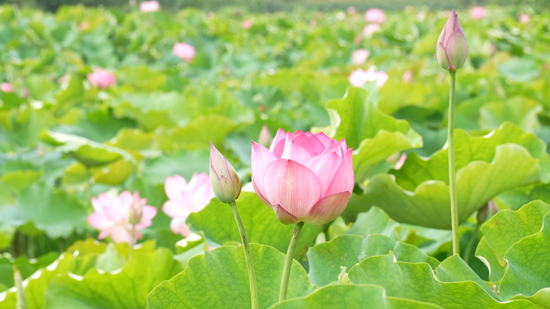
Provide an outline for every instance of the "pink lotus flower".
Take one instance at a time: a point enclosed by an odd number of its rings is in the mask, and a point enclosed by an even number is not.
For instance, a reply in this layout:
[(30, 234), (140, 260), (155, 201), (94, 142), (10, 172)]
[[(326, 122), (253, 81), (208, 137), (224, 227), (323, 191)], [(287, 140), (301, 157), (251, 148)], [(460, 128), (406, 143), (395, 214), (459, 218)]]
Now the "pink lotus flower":
[(12, 84), (4, 82), (0, 86), (1, 91), (5, 93), (10, 93), (14, 91), (14, 88)]
[(370, 24), (366, 26), (365, 27), (363, 30), (363, 34), (364, 36), (368, 36), (374, 33), (379, 31), (381, 27), (377, 24)]
[(359, 49), (355, 51), (354, 51), (352, 55), (352, 60), (354, 64), (359, 65), (365, 63), (368, 58), (370, 54), (369, 51), (368, 51), (364, 49)]
[(521, 14), (519, 19), (520, 23), (523, 23), (524, 24), (529, 22), (531, 18), (530, 17), (529, 15), (525, 14)]
[(402, 78), (403, 82), (408, 83), (412, 83), (413, 81), (413, 72), (412, 70), (408, 70), (403, 74)]
[[(115, 243), (126, 242), (130, 244), (132, 225), (129, 221), (130, 210), (134, 201), (132, 194), (128, 191), (124, 191), (118, 197), (114, 198), (107, 193), (102, 193), (96, 198), (92, 198), (92, 204), (95, 212), (87, 217), (87, 222), (93, 227), (101, 231), (98, 238), (102, 239), (110, 236)], [(135, 225), (135, 239), (142, 239), (141, 230), (151, 225), (152, 219), (156, 216), (157, 210), (154, 206), (142, 206), (142, 214), (140, 222)], [(146, 205), (147, 199), (141, 199), (141, 204)]]
[(251, 20), (245, 20), (242, 24), (242, 28), (244, 29), (248, 29), (252, 27), (253, 24)]
[(188, 237), (191, 233), (188, 227), (185, 223), (186, 219), (191, 213), (200, 211), (208, 204), (214, 196), (208, 175), (204, 173), (199, 174), (195, 173), (188, 184), (183, 177), (176, 175), (165, 179), (165, 191), (169, 199), (162, 207), (163, 212), (172, 218), (170, 226), (174, 234), (180, 234)]
[(269, 150), (260, 144), (253, 142), (251, 158), (252, 166), (252, 182), (255, 190), (260, 199), (273, 210), (280, 221), (285, 224), (292, 224), (300, 222), (305, 222), (316, 225), (321, 225), (336, 219), (343, 211), (347, 205), (354, 185), (354, 177), (352, 159), (352, 150), (347, 147), (345, 140), (339, 142), (330, 138), (323, 133), (314, 134), (300, 131), (286, 133), (280, 128)]
[(472, 18), (477, 20), (482, 19), (484, 18), (486, 14), (486, 10), (485, 8), (480, 6), (477, 6), (472, 8), (470, 13)]
[(108, 88), (112, 85), (116, 83), (116, 78), (114, 74), (106, 70), (99, 69), (95, 69), (92, 73), (87, 75), (88, 80), (92, 86), (97, 87), (104, 89)]
[(156, 1), (143, 1), (140, 5), (140, 10), (143, 12), (152, 12), (159, 11), (160, 9), (160, 4)]
[(185, 43), (176, 43), (173, 48), (173, 51), (174, 55), (187, 62), (191, 62), (193, 59), (196, 53), (195, 49), (192, 45)]
[(388, 73), (381, 71), (376, 71), (370, 67), (367, 71), (359, 69), (353, 71), (348, 78), (352, 86), (359, 87), (363, 87), (366, 82), (372, 81), (376, 81), (377, 87), (380, 88), (387, 82), (388, 78)]
[(385, 22), (386, 18), (385, 14), (383, 10), (378, 8), (371, 8), (366, 11), (365, 16), (364, 16), (366, 21), (373, 24), (377, 24), (379, 25)]

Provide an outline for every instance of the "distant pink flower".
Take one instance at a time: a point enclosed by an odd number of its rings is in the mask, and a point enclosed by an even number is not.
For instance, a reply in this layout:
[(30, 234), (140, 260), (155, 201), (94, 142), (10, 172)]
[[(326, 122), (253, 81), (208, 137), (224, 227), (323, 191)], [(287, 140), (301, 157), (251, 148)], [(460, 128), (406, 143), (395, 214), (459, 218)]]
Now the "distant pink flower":
[[(125, 242), (130, 243), (132, 226), (129, 221), (130, 209), (134, 200), (132, 194), (128, 191), (124, 191), (118, 197), (114, 198), (107, 193), (102, 193), (96, 198), (92, 198), (92, 205), (95, 212), (87, 217), (87, 222), (93, 227), (101, 231), (98, 238), (103, 239), (110, 236), (115, 243)], [(154, 206), (143, 206), (141, 219), (139, 223), (135, 225), (135, 236), (137, 240), (142, 238), (141, 230), (151, 225), (152, 219), (156, 216), (157, 210)], [(141, 199), (141, 204), (146, 205), (147, 199)]]
[(14, 91), (14, 88), (12, 84), (5, 82), (1, 84), (0, 88), (2, 92), (6, 93), (10, 93)]
[(82, 30), (87, 30), (89, 27), (89, 23), (86, 21), (83, 22), (79, 24), (79, 29)]
[(364, 16), (366, 21), (373, 24), (382, 24), (387, 19), (383, 10), (378, 8), (371, 8), (366, 11), (365, 16)]
[(242, 28), (244, 29), (248, 29), (252, 27), (253, 24), (251, 20), (245, 20), (242, 24)]
[(529, 22), (531, 18), (530, 17), (529, 15), (525, 14), (521, 14), (519, 19), (520, 23), (523, 23), (524, 24)]
[(210, 202), (214, 195), (208, 175), (204, 173), (199, 174), (195, 173), (188, 184), (183, 177), (177, 175), (166, 178), (165, 185), (165, 191), (169, 199), (162, 207), (163, 212), (172, 218), (170, 226), (174, 234), (180, 234), (184, 236), (190, 235), (191, 233), (188, 227), (185, 223), (187, 217), (192, 213), (200, 211)]
[(160, 9), (160, 4), (156, 1), (143, 1), (140, 5), (140, 10), (143, 12), (152, 12), (159, 11)]
[(366, 82), (372, 81), (376, 81), (377, 87), (379, 88), (383, 86), (388, 79), (388, 74), (382, 71), (376, 71), (371, 68), (367, 70), (358, 69), (353, 71), (348, 78), (352, 86), (359, 87), (363, 87)]
[(315, 19), (311, 19), (309, 23), (310, 25), (310, 26), (314, 27), (317, 26), (317, 20)]
[(354, 176), (352, 160), (353, 149), (349, 149), (344, 139), (340, 141), (334, 140), (323, 133), (315, 133), (298, 131), (291, 133), (279, 129), (270, 149), (252, 141), (251, 165), (253, 186), (259, 198), (274, 211), (278, 219), (284, 224), (292, 224), (300, 222), (305, 222), (315, 225), (322, 225), (335, 219), (343, 212), (350, 198), (354, 185)]
[(185, 43), (176, 43), (173, 48), (173, 51), (174, 55), (187, 62), (191, 62), (195, 56), (196, 52), (194, 47), (192, 45)]
[(112, 85), (116, 83), (116, 78), (114, 74), (106, 70), (99, 69), (95, 69), (92, 73), (87, 75), (88, 80), (92, 86), (97, 87), (104, 89), (108, 88)]
[(376, 24), (370, 24), (364, 27), (363, 34), (364, 36), (368, 36), (374, 33), (374, 32), (378, 32), (380, 29), (381, 28), (380, 25)]
[(413, 72), (412, 70), (408, 70), (403, 74), (402, 79), (403, 81), (407, 83), (411, 83), (413, 80)]
[(354, 64), (359, 65), (364, 64), (368, 58), (370, 54), (369, 51), (368, 51), (364, 49), (357, 49), (359, 50), (355, 50), (352, 55), (352, 60)]
[(406, 160), (407, 156), (405, 153), (403, 153), (395, 165), (394, 169), (399, 170), (404, 164)]
[(485, 8), (480, 6), (477, 6), (472, 8), (470, 13), (472, 18), (477, 20), (482, 19), (484, 18), (486, 14), (486, 10)]
[(351, 6), (347, 8), (347, 13), (351, 15), (356, 14), (357, 12), (356, 8), (352, 6)]

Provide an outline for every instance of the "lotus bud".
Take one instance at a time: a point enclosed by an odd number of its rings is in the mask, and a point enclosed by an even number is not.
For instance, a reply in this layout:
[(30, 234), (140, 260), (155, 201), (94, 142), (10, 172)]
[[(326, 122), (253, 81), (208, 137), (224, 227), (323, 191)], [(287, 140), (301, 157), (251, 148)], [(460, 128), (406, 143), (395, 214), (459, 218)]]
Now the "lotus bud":
[(465, 35), (457, 15), (454, 10), (453, 10), (439, 37), (436, 48), (436, 53), (435, 57), (443, 69), (453, 72), (462, 67), (465, 62), (468, 52), (468, 47)]
[(210, 145), (210, 181), (215, 195), (221, 202), (228, 203), (235, 201), (239, 197), (241, 190), (241, 182), (235, 170), (227, 160), (217, 149), (211, 142)]
[(273, 138), (273, 137), (269, 130), (268, 126), (266, 125), (265, 124), (262, 128), (262, 129), (259, 136), (259, 143), (264, 146), (267, 147), (272, 144)]
[(135, 225), (140, 223), (143, 215), (143, 206), (139, 191), (137, 191), (133, 194), (132, 201), (132, 202), (129, 209), (128, 210), (128, 222), (131, 224)]

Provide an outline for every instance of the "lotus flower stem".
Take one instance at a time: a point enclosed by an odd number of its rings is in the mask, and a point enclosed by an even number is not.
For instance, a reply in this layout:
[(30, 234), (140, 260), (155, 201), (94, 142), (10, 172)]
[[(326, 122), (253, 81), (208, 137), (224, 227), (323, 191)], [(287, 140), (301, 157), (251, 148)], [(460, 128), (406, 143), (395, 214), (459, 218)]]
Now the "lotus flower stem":
[(14, 280), (16, 289), (16, 308), (19, 309), (28, 309), (27, 305), (25, 291), (22, 280), (22, 277), (20, 272), (16, 266), (17, 265), (13, 265)]
[(252, 309), (258, 309), (258, 298), (256, 280), (255, 272), (253, 262), (252, 256), (247, 236), (237, 205), (235, 201), (229, 202), (229, 203), (229, 204), (233, 212), (239, 231), (243, 245), (243, 249), (245, 254), (245, 258), (247, 265), (250, 287), (251, 301)]
[(305, 222), (300, 222), (295, 224), (295, 226), (291, 240), (288, 248), (282, 276), (280, 291), (279, 296), (279, 302), (286, 300), (287, 295), (287, 291), (290, 274), (291, 269), (294, 255), (297, 243), (299, 236)]
[(451, 209), (452, 229), (453, 255), (460, 255), (459, 240), (459, 236), (458, 227), (459, 229), (456, 183), (455, 158), (454, 131), (455, 94), (456, 71), (449, 71), (451, 79), (450, 85), (449, 106), (448, 129), (448, 145), (449, 167), (449, 180)]
[(135, 224), (131, 224), (130, 242), (129, 255), (128, 261), (129, 260), (130, 262), (133, 258), (133, 256), (134, 246), (136, 242), (135, 233)]

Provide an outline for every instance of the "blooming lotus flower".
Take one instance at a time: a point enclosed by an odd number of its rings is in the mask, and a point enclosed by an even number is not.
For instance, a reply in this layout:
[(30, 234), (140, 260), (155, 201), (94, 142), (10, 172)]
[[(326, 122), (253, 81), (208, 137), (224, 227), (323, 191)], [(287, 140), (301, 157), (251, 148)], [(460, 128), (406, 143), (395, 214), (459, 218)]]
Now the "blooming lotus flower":
[(383, 10), (378, 8), (371, 8), (366, 11), (365, 16), (364, 16), (366, 21), (373, 24), (377, 24), (379, 25), (385, 22), (386, 18), (385, 14)]
[(167, 177), (165, 181), (165, 192), (170, 199), (163, 204), (162, 211), (172, 218), (170, 226), (174, 234), (180, 234), (186, 237), (192, 234), (185, 222), (189, 214), (202, 210), (205, 206), (209, 204), (211, 200), (214, 196), (208, 175), (205, 173), (194, 173), (188, 184), (182, 176), (176, 175), (171, 177)]
[(374, 33), (379, 31), (380, 29), (380, 25), (376, 24), (370, 24), (366, 26), (365, 27), (363, 30), (363, 34), (364, 36), (368, 36)]
[[(133, 195), (128, 191), (124, 191), (118, 197), (114, 198), (109, 193), (102, 193), (96, 198), (92, 198), (92, 205), (95, 212), (87, 217), (87, 222), (93, 227), (101, 231), (98, 238), (102, 239), (110, 236), (115, 243), (125, 242), (130, 243), (131, 237), (132, 224), (128, 221), (131, 206), (134, 201)], [(142, 215), (139, 221), (135, 226), (135, 239), (142, 239), (141, 230), (151, 225), (153, 220), (158, 210), (152, 206), (142, 206)], [(141, 205), (146, 205), (147, 199), (140, 199)]]
[(252, 27), (252, 23), (253, 24), (251, 20), (245, 20), (242, 24), (242, 28), (244, 29), (248, 29)]
[(526, 14), (521, 14), (519, 19), (520, 23), (523, 23), (524, 24), (529, 22), (530, 20), (530, 16)]
[(143, 12), (152, 12), (159, 11), (160, 9), (160, 4), (156, 1), (143, 1), (140, 5), (140, 10)]
[(442, 68), (449, 71), (455, 71), (461, 67), (462, 67), (465, 62), (468, 52), (468, 47), (465, 35), (457, 15), (454, 10), (453, 10), (440, 35), (437, 44), (435, 57)]
[(196, 53), (195, 49), (192, 45), (185, 43), (176, 43), (173, 48), (173, 52), (176, 56), (185, 61), (190, 62), (192, 61)]
[(92, 73), (87, 75), (88, 80), (92, 86), (97, 87), (104, 89), (108, 88), (115, 83), (116, 83), (116, 79), (115, 75), (110, 72), (106, 70), (99, 69), (95, 69)]
[(372, 81), (376, 81), (377, 87), (380, 88), (387, 82), (388, 78), (388, 74), (382, 71), (378, 71), (378, 72), (371, 68), (365, 71), (366, 70), (358, 69), (353, 71), (348, 78), (352, 86), (359, 87), (363, 87), (366, 82)]
[(0, 87), (1, 91), (5, 93), (10, 93), (14, 91), (14, 88), (12, 84), (5, 82), (0, 85)]
[(354, 64), (359, 65), (365, 63), (368, 58), (370, 54), (369, 51), (368, 51), (364, 49), (359, 49), (355, 51), (354, 51), (352, 55), (352, 60)]
[(470, 13), (472, 18), (477, 20), (482, 19), (485, 17), (486, 13), (486, 9), (484, 7), (478, 6), (476, 6), (472, 8)]
[(269, 150), (260, 144), (253, 142), (251, 155), (252, 175), (252, 182), (255, 190), (260, 199), (275, 212), (278, 219), (285, 224), (292, 224), (300, 222), (305, 222), (316, 225), (321, 225), (336, 219), (343, 211), (347, 205), (354, 186), (354, 177), (352, 159), (352, 149), (348, 148), (344, 139), (339, 142), (330, 138), (323, 133), (314, 134), (310, 132), (297, 131), (293, 133), (286, 133), (280, 128)]
[(235, 201), (239, 196), (242, 188), (240, 180), (235, 170), (227, 160), (217, 149), (211, 142), (210, 145), (210, 181), (215, 195), (221, 202), (228, 203)]

